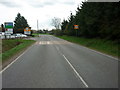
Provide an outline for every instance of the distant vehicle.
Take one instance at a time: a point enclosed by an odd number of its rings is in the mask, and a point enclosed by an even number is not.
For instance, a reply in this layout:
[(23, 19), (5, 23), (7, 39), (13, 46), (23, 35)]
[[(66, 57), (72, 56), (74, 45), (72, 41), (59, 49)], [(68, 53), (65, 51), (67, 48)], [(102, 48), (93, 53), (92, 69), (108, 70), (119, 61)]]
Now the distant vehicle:
[(14, 35), (16, 36), (14, 37), (27, 37), (27, 35), (18, 33)]
[(22, 37), (21, 36), (21, 34), (14, 34), (16, 38)]
[(20, 35), (23, 37), (27, 37), (27, 35), (23, 34)]
[(4, 39), (6, 37), (4, 35), (0, 33), (0, 39)]
[(11, 38), (16, 38), (14, 34), (9, 37)]
[(4, 35), (8, 36), (12, 35), (9, 33), (4, 33)]
[(1, 35), (5, 35), (5, 32), (0, 32)]
[(0, 32), (0, 39), (4, 39), (7, 38), (5, 39), (16, 38), (26, 38), (27, 36), (27, 35), (19, 33), (13, 34), (6, 33), (2, 32)]

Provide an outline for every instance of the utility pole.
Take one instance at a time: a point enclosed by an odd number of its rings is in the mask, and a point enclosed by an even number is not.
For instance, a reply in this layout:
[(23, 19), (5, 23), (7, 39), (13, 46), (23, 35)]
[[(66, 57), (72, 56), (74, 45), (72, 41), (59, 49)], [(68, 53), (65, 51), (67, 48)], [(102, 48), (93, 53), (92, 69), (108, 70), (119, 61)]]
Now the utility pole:
[(37, 32), (39, 28), (38, 23), (38, 19), (37, 21)]

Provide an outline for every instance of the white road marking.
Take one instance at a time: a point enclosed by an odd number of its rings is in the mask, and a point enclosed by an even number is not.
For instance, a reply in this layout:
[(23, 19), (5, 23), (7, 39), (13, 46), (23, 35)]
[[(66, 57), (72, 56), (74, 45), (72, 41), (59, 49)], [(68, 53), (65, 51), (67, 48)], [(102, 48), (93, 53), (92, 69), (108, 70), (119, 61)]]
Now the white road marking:
[[(83, 46), (81, 47), (88, 49), (92, 51), (100, 54), (108, 57), (114, 59), (118, 61), (120, 61), (118, 58), (108, 55), (103, 53), (89, 48), (82, 45), (79, 46)], [(67, 41), (66, 40), (55, 37), (56, 38), (59, 40), (61, 40), (65, 41)], [(68, 42), (72, 44), (79, 45), (77, 44), (73, 43), (69, 41), (66, 42)]]
[[(88, 49), (99, 54), (103, 55), (116, 60), (119, 61), (120, 61), (118, 58), (111, 56), (106, 54), (92, 49), (84, 46), (83, 45), (79, 45), (81, 46), (84, 48)], [(67, 41), (66, 43), (70, 42), (68, 43), (70, 44), (72, 44), (75, 45), (73, 44), (77, 45), (79, 44), (77, 44)], [(66, 40), (58, 38), (59, 39), (65, 41), (66, 41)]]
[(47, 44), (50, 44), (49, 40), (48, 42), (47, 40)]
[(31, 46), (25, 51), (14, 60), (2, 70), (1, 69), (0, 74), (2, 73), (7, 69), (14, 63), (23, 55), (31, 48), (34, 44)]
[(43, 44), (43, 41), (41, 41), (41, 44)]
[(73, 66), (65, 56), (64, 54), (63, 56), (67, 62), (77, 75), (81, 81), (82, 81), (86, 88), (88, 88), (88, 86), (84, 79), (83, 79)]
[(114, 57), (100, 52), (89, 48), (84, 46), (82, 46), (82, 47), (90, 50), (97, 53), (108, 57), (114, 59), (118, 61), (120, 61), (119, 59)]
[(41, 41), (38, 43), (41, 44)]

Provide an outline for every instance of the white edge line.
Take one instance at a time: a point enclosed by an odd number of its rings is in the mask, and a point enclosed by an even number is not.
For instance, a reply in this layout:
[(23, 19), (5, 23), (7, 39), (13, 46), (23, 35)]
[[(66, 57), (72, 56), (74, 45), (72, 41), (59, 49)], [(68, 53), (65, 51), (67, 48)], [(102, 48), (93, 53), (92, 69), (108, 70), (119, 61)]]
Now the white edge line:
[[(92, 49), (84, 46), (82, 45), (81, 45), (74, 43), (70, 42), (72, 44), (78, 45), (84, 48), (88, 49), (92, 51), (100, 54), (108, 57), (114, 59), (118, 61), (120, 61), (119, 58), (114, 57), (103, 53)], [(64, 39), (60, 39), (62, 40), (64, 40)], [(61, 38), (57, 38), (59, 39)], [(70, 41), (67, 41), (68, 42)], [(66, 40), (65, 40), (65, 41), (66, 41)]]
[(88, 88), (88, 85), (87, 84), (79, 74), (73, 66), (65, 56), (64, 54), (63, 56), (67, 62), (77, 75), (81, 81), (82, 81), (86, 88)]
[(119, 59), (109, 55), (103, 53), (89, 48), (84, 46), (81, 46), (92, 51), (97, 53), (108, 57), (114, 59), (118, 61), (120, 61)]
[(21, 54), (14, 60), (2, 70), (0, 71), (0, 75), (2, 73), (14, 63), (24, 54), (31, 48), (34, 44), (31, 46)]

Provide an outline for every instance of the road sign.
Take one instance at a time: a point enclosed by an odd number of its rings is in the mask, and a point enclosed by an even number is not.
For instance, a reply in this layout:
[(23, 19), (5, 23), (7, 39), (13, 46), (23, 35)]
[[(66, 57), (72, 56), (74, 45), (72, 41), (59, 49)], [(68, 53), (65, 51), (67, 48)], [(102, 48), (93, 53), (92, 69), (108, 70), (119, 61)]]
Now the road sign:
[(74, 29), (79, 29), (79, 26), (78, 25), (74, 25)]
[(13, 28), (13, 22), (5, 22), (5, 28), (9, 28), (7, 29), (12, 28)]
[(13, 34), (13, 29), (11, 28), (9, 29), (5, 29), (5, 33)]
[(26, 27), (24, 30), (24, 34), (30, 35), (31, 34), (31, 30), (30, 27)]
[(4, 23), (5, 27), (5, 33), (9, 34), (13, 34), (13, 22), (6, 22)]

